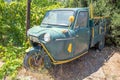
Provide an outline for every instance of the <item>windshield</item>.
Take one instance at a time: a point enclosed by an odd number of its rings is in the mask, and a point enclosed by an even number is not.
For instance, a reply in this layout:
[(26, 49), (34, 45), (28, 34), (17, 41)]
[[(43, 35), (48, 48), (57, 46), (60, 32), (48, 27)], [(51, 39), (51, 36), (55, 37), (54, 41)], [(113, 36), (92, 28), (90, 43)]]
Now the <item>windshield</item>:
[(74, 12), (75, 11), (65, 11), (59, 10), (61, 11), (55, 10), (47, 12), (42, 22), (42, 24), (55, 25), (59, 25), (68, 26), (70, 24), (69, 19), (70, 16), (73, 16)]

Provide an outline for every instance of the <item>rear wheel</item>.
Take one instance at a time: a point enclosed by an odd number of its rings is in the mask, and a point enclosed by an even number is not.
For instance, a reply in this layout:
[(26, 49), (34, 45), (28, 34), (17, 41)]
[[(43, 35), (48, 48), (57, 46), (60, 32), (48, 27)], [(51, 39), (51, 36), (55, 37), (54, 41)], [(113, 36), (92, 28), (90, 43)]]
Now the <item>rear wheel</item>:
[(100, 51), (104, 48), (105, 44), (105, 37), (103, 36), (101, 40), (97, 45), (97, 47)]

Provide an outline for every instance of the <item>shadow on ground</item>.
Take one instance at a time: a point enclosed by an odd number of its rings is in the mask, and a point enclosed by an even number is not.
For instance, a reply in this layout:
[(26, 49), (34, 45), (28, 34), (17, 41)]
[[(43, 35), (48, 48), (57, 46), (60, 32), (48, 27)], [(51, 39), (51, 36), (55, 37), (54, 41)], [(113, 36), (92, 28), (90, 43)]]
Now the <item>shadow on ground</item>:
[(97, 71), (99, 68), (103, 66), (105, 62), (106, 62), (110, 59), (116, 50), (115, 51), (114, 47), (109, 48), (107, 47), (105, 48), (100, 52), (93, 48), (89, 50), (89, 52), (80, 58), (73, 61), (69, 63), (64, 64), (55, 66), (51, 69), (50, 68), (50, 73), (52, 77), (56, 80), (82, 80), (88, 76), (89, 76), (93, 73)]

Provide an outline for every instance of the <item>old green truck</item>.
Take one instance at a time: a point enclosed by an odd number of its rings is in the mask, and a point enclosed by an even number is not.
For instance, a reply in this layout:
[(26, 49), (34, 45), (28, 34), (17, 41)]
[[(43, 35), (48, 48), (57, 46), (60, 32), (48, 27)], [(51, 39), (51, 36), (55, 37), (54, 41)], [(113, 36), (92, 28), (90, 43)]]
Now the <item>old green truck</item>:
[(32, 68), (34, 69), (39, 68), (45, 66), (43, 67), (49, 68), (53, 63), (53, 65), (66, 63), (76, 59), (88, 52), (88, 50), (92, 47), (97, 46), (98, 49), (101, 50), (104, 48), (105, 42), (105, 38), (107, 31), (107, 25), (108, 25), (107, 21), (107, 17), (94, 17), (92, 14), (94, 13), (88, 8), (60, 8), (62, 9), (49, 10), (44, 17), (43, 21), (41, 22), (40, 26), (36, 26), (29, 29), (27, 33), (28, 36), (32, 46), (32, 48), (28, 50), (26, 55), (24, 59), (24, 64), (25, 68), (29, 69)]

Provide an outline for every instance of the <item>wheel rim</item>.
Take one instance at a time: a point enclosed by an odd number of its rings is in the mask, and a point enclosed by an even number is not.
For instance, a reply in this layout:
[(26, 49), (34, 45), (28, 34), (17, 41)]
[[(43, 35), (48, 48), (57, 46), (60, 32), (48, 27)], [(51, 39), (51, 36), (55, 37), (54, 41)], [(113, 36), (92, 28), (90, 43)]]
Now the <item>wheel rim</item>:
[(43, 67), (44, 66), (44, 62), (42, 57), (39, 55), (31, 55), (28, 60), (28, 63), (30, 67), (30, 69), (38, 69)]

